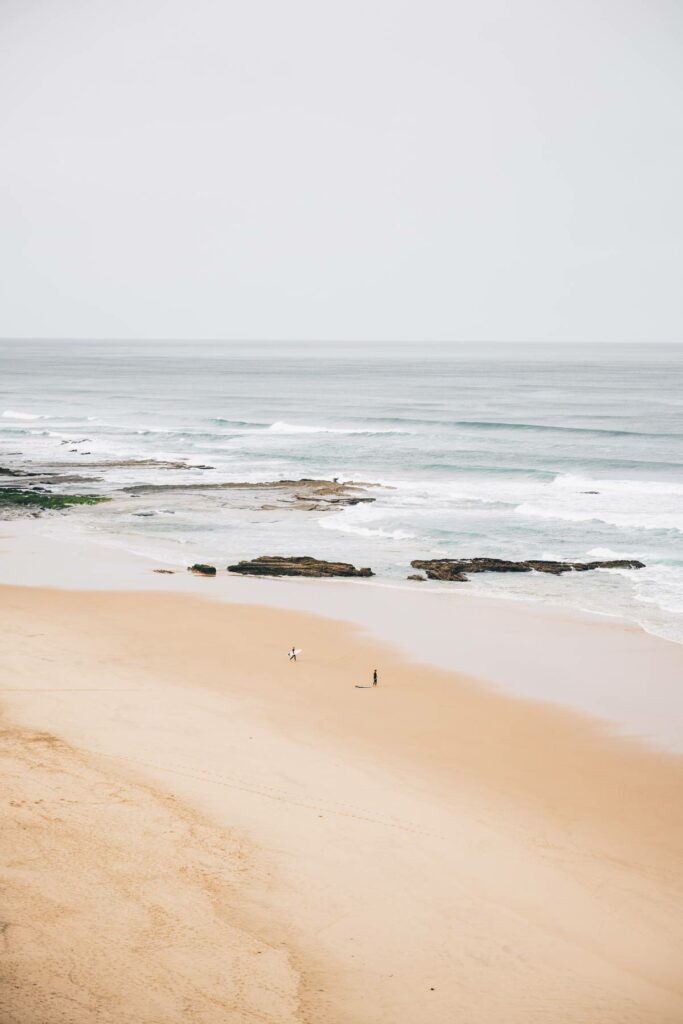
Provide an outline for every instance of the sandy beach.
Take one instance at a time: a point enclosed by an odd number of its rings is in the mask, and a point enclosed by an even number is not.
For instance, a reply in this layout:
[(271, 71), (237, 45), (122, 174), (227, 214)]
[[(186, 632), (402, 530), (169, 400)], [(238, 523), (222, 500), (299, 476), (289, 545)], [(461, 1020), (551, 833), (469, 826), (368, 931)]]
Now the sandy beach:
[[(678, 950), (683, 942), (681, 876), (683, 763), (677, 756), (611, 733), (603, 724), (575, 711), (502, 693), (470, 676), (421, 661), (350, 623), (294, 610), (202, 598), (188, 593), (110, 592), (3, 586), (0, 671), (3, 711), (4, 978), (1, 1018), (11, 1024), (42, 1022), (330, 1022), (576, 1022), (677, 1024), (683, 1016)], [(304, 649), (296, 665), (286, 661), (292, 643)], [(378, 689), (368, 688), (373, 667), (381, 673)]]
[(682, 4), (449, 2), (352, 4), (164, 0), (60, 3), (0, 2), (0, 266), (0, 1024), (683, 1024), (683, 189), (683, 150), (672, 114), (683, 89)]

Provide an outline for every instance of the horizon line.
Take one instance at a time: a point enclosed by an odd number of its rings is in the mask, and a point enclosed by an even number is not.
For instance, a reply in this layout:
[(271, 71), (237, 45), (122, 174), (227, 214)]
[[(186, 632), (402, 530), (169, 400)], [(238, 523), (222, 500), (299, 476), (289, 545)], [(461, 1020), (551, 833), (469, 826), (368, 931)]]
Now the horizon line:
[(573, 345), (620, 345), (630, 346), (641, 345), (668, 345), (673, 346), (683, 344), (683, 339), (671, 340), (652, 339), (648, 340), (572, 340), (476, 339), (389, 339), (295, 338), (245, 338), (185, 337), (155, 337), (139, 336), (135, 337), (93, 336), (9, 336), (0, 336), (0, 344), (10, 342), (78, 342), (107, 343), (226, 344), (353, 345), (524, 345), (550, 346)]

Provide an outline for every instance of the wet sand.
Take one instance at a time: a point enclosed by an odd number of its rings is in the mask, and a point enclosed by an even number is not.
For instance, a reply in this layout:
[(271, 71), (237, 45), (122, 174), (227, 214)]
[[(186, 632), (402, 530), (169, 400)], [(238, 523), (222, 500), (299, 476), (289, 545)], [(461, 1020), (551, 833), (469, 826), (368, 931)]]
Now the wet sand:
[[(465, 674), (503, 693), (536, 699), (581, 711), (601, 721), (606, 731), (646, 741), (664, 749), (683, 754), (683, 645), (649, 634), (634, 623), (545, 604), (480, 596), (461, 584), (457, 590), (442, 584), (422, 583), (397, 586), (371, 580), (306, 580), (239, 577), (222, 571), (212, 580), (195, 577), (182, 565), (161, 562), (112, 543), (110, 539), (79, 530), (78, 514), (0, 524), (0, 583), (85, 590), (156, 591), (166, 594), (191, 594), (233, 603), (259, 605), (317, 614), (346, 622), (418, 661)], [(172, 575), (159, 575), (154, 569), (172, 570)]]

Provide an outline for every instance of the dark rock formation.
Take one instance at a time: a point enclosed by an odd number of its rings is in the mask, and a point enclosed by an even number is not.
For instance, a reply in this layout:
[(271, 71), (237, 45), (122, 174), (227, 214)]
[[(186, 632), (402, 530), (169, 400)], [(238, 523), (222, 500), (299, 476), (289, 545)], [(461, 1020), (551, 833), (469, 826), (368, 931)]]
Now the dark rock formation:
[(603, 568), (615, 568), (638, 569), (644, 567), (644, 563), (634, 560), (617, 560), (582, 562), (568, 562), (537, 560), (511, 561), (493, 558), (415, 560), (411, 562), (411, 567), (423, 570), (430, 579), (450, 581), (468, 581), (468, 574), (487, 572), (528, 572), (533, 571), (555, 575), (571, 571), (586, 571)]
[(229, 572), (252, 575), (280, 576), (329, 577), (369, 577), (375, 575), (370, 568), (362, 568), (358, 569), (348, 563), (329, 562), (308, 556), (262, 556), (253, 560), (240, 562), (227, 567)]
[(0, 466), (0, 475), (3, 475), (15, 477), (32, 477), (39, 476), (40, 474), (8, 467)]
[(206, 576), (216, 576), (216, 568), (210, 565), (197, 563), (187, 568), (193, 573)]
[(163, 574), (174, 574), (174, 570), (159, 568), (157, 568), (153, 570), (154, 573)]
[(426, 577), (418, 574), (413, 574), (408, 576), (407, 575), (407, 580), (414, 581), (426, 581)]
[(461, 572), (455, 569), (455, 563), (445, 559), (440, 560), (413, 560), (410, 566), (424, 571), (429, 579), (433, 579), (447, 581), (467, 581), (467, 577)]

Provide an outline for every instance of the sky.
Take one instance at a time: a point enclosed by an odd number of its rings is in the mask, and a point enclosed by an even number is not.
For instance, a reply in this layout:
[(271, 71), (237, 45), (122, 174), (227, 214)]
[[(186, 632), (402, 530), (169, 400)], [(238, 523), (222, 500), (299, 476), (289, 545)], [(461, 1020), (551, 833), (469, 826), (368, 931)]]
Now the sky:
[(683, 341), (683, 4), (675, 0), (115, 0), (0, 0), (0, 337), (457, 341)]

